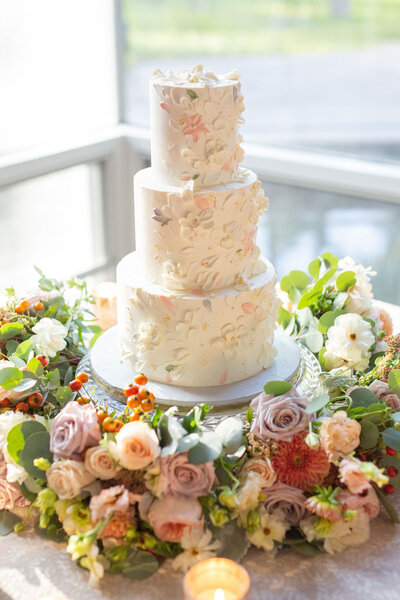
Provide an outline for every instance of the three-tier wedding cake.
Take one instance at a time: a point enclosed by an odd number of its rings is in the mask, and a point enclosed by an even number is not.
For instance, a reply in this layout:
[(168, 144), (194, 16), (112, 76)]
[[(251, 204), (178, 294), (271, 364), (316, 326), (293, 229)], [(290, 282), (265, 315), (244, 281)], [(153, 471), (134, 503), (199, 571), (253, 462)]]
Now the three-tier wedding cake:
[(200, 66), (175, 74), (156, 71), (150, 85), (151, 109), (151, 167), (137, 173), (134, 180), (136, 251), (122, 259), (117, 268), (118, 296), (118, 323), (122, 360), (136, 372), (143, 372), (150, 380), (183, 386), (210, 386), (232, 383), (249, 377), (272, 365), (275, 352), (272, 342), (277, 310), (274, 267), (261, 254), (255, 243), (258, 219), (268, 204), (255, 174), (238, 166), (243, 158), (239, 128), (244, 107), (237, 71), (222, 76), (207, 72)]

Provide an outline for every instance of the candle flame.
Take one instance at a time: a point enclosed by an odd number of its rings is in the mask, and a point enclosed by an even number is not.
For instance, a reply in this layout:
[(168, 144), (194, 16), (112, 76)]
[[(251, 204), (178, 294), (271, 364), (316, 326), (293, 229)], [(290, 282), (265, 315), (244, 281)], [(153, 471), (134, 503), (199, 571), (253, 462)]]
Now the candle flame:
[(225, 600), (225, 595), (224, 591), (220, 588), (217, 588), (214, 594), (214, 600)]

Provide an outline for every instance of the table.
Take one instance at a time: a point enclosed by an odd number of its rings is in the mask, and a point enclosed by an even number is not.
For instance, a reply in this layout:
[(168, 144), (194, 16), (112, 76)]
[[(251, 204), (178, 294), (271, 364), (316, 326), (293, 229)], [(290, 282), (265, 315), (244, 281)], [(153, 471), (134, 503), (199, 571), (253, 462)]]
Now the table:
[[(286, 550), (279, 553), (274, 560), (262, 552), (252, 548), (243, 563), (251, 577), (251, 600), (328, 600), (332, 598), (343, 600), (398, 600), (400, 585), (400, 525), (394, 525), (383, 515), (371, 522), (371, 542), (359, 547), (351, 548), (336, 556), (322, 554), (312, 558), (306, 558)], [(99, 590), (91, 588), (88, 583), (88, 573), (72, 562), (64, 547), (23, 532), (0, 538), (0, 600), (128, 600), (178, 600), (182, 598), (182, 576), (163, 566), (156, 575), (146, 581), (135, 581), (116, 575), (106, 575)], [(400, 331), (400, 307), (381, 303), (392, 315), (395, 331)], [(396, 508), (400, 511), (400, 497), (392, 498)]]

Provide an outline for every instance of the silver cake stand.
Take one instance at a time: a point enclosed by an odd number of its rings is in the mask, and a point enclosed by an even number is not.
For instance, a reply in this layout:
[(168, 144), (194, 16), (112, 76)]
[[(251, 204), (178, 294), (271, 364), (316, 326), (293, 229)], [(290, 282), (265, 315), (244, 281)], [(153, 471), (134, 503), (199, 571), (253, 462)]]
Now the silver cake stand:
[[(321, 371), (318, 361), (312, 353), (302, 345), (298, 344), (281, 330), (276, 330), (274, 343), (277, 353), (273, 365), (254, 376), (236, 383), (209, 387), (183, 387), (149, 381), (146, 387), (155, 395), (158, 406), (165, 409), (171, 406), (177, 406), (180, 412), (185, 412), (195, 405), (206, 402), (213, 405), (213, 413), (220, 418), (228, 415), (241, 413), (246, 410), (251, 400), (263, 390), (263, 386), (269, 381), (282, 380), (290, 381), (297, 386), (299, 393), (311, 396), (318, 385), (318, 377)], [(125, 364), (121, 362), (116, 326), (101, 335), (90, 352), (79, 364), (78, 372), (84, 371), (90, 375), (89, 385), (95, 386), (94, 397), (99, 403), (119, 412), (123, 410), (126, 398), (123, 393), (123, 389), (132, 382), (136, 374)]]

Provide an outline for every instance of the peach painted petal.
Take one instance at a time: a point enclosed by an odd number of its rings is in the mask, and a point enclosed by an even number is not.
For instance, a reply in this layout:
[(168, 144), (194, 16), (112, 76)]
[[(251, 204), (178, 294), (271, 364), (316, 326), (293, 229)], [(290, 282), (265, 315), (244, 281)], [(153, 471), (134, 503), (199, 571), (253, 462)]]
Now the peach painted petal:
[(201, 289), (192, 289), (191, 292), (193, 295), (200, 296), (204, 296), (204, 291)]
[(227, 369), (226, 369), (220, 379), (219, 383), (222, 385), (226, 382), (228, 374), (228, 373)]
[(175, 311), (172, 303), (170, 299), (164, 296), (160, 296), (160, 299), (169, 311), (175, 314)]
[(203, 196), (199, 195), (195, 195), (195, 202), (197, 206), (200, 210), (204, 210), (208, 208), (209, 208), (210, 204), (208, 200)]
[(166, 383), (169, 384), (173, 382), (171, 381), (173, 381), (171, 376), (169, 372), (168, 372), (166, 376)]
[(164, 102), (161, 102), (160, 105), (161, 108), (168, 112), (169, 112), (169, 110), (167, 106)]
[(253, 312), (254, 308), (254, 304), (250, 302), (244, 302), (246, 303), (242, 303), (241, 307), (244, 313), (246, 314), (250, 314)]
[(232, 157), (231, 157), (221, 166), (221, 170), (225, 171), (229, 171), (231, 167)]

